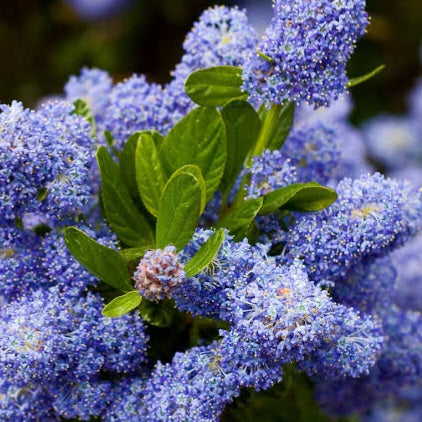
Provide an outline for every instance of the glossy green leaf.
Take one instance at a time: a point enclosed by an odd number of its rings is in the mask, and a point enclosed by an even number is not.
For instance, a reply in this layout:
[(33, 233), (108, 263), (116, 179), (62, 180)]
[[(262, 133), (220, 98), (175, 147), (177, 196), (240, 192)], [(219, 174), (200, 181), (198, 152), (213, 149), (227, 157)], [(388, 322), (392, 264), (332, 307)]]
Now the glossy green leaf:
[(206, 185), (205, 180), (198, 166), (196, 165), (189, 164), (182, 167), (176, 171), (173, 175), (184, 172), (185, 173), (190, 173), (197, 178), (200, 184), (201, 190), (200, 214), (201, 215), (205, 209), (206, 205)]
[(347, 82), (347, 87), (350, 88), (361, 84), (372, 78), (381, 72), (386, 68), (386, 65), (381, 65), (376, 68), (370, 72), (366, 74), (359, 77), (349, 79), (348, 84)]
[(120, 152), (119, 157), (119, 165), (120, 173), (124, 183), (129, 191), (132, 198), (136, 198), (138, 195), (138, 191), (136, 181), (136, 171), (135, 158), (136, 148), (139, 140), (141, 136), (142, 132), (134, 132), (127, 140), (122, 151)]
[(241, 68), (232, 66), (221, 66), (198, 70), (190, 74), (186, 80), (185, 85), (185, 90), (187, 94), (196, 104), (204, 106), (222, 106), (234, 99), (246, 99), (249, 94), (241, 89), (243, 82)]
[(119, 251), (119, 254), (123, 259), (126, 263), (130, 262), (143, 256), (147, 250), (151, 248), (151, 246), (150, 245), (147, 245), (143, 246), (123, 249)]
[(303, 184), (294, 184), (275, 190), (264, 196), (264, 202), (259, 214), (265, 214), (274, 212), (280, 208), (293, 211), (304, 211), (302, 212), (318, 211), (327, 207), (333, 203), (337, 199), (337, 195), (335, 191), (329, 188), (320, 185), (314, 182)]
[(219, 249), (224, 241), (225, 233), (223, 229), (219, 229), (204, 243), (192, 258), (186, 265), (184, 270), (187, 278), (192, 277), (198, 274), (209, 265), (217, 254)]
[(80, 230), (74, 227), (65, 228), (64, 239), (67, 247), (76, 260), (95, 276), (111, 286), (121, 291), (126, 292), (133, 290), (128, 270), (125, 262), (118, 252), (110, 248), (101, 245)]
[(105, 306), (102, 311), (102, 315), (107, 317), (114, 318), (119, 317), (129, 312), (138, 307), (142, 300), (142, 298), (138, 291), (134, 290), (129, 292), (124, 295), (117, 297)]
[(91, 127), (90, 136), (93, 138), (97, 137), (96, 136), (96, 128), (95, 119), (93, 114), (87, 102), (81, 99), (77, 99), (73, 104), (75, 108), (74, 109), (71, 114), (73, 114), (78, 115), (83, 117), (90, 123)]
[(228, 214), (218, 223), (218, 226), (227, 228), (231, 234), (235, 234), (246, 227), (250, 225), (261, 208), (263, 203), (263, 198), (259, 198), (255, 199), (249, 199), (241, 203), (239, 207), (230, 210)]
[(221, 183), (221, 190), (226, 193), (232, 188), (243, 166), (248, 153), (252, 146), (257, 140), (261, 124), (259, 116), (248, 102), (240, 100), (235, 100), (226, 105), (221, 112), (225, 124), (227, 137), (227, 157), (225, 171)]
[(226, 157), (226, 136), (224, 123), (220, 114), (215, 108), (202, 107), (198, 107), (181, 120), (168, 134), (164, 140), (160, 150), (160, 155), (168, 176), (172, 174), (178, 169), (188, 164), (193, 164), (199, 167), (205, 180), (207, 191), (207, 199), (210, 199), (218, 187), (224, 172)]
[(156, 233), (157, 248), (163, 248), (169, 244), (173, 244), (177, 250), (181, 249), (191, 240), (197, 225), (200, 214), (201, 198), (203, 194), (201, 190), (201, 185), (199, 181), (192, 173), (182, 172), (176, 172), (169, 180), (164, 190), (162, 197), (160, 201), (157, 220)]
[(138, 142), (136, 150), (136, 180), (139, 193), (142, 200), (146, 208), (153, 216), (157, 217), (159, 204), (162, 193), (167, 181), (167, 177), (162, 164), (155, 141), (149, 134), (142, 134)]
[(129, 246), (143, 246), (146, 244), (154, 245), (154, 235), (148, 222), (135, 205), (126, 186), (123, 181), (118, 168), (105, 147), (100, 147), (97, 153), (97, 158), (99, 166), (101, 178), (101, 190), (104, 207), (107, 220), (113, 230), (122, 241)]

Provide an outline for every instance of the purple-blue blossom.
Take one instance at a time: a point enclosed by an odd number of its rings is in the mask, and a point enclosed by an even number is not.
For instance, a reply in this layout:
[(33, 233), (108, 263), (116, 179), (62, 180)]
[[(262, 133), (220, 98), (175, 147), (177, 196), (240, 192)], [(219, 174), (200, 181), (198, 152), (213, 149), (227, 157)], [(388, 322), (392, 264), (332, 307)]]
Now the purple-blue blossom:
[(94, 156), (94, 143), (90, 136), (90, 125), (84, 118), (71, 114), (73, 106), (64, 102), (46, 103), (36, 112), (23, 108), (21, 103), (13, 102), (11, 106), (0, 105), (0, 224), (12, 224), (16, 218), (21, 218), (28, 212), (45, 214), (47, 220), (52, 223), (61, 222), (81, 213), (91, 198), (92, 190), (89, 181), (89, 172)]
[(335, 187), (340, 198), (328, 208), (320, 212), (297, 215), (297, 220), (285, 235), (286, 249), (285, 260), (290, 261), (298, 258), (303, 260), (313, 280), (317, 282), (333, 282), (345, 276), (349, 268), (358, 263), (365, 257), (379, 256), (402, 245), (421, 228), (422, 216), (422, 191), (417, 189), (407, 182), (389, 179), (377, 173), (353, 180), (345, 178)]
[(79, 75), (74, 75), (70, 77), (64, 88), (66, 100), (70, 102), (73, 102), (79, 99), (83, 100), (87, 103), (95, 118), (97, 124), (103, 123), (106, 109), (109, 103), (110, 96), (113, 86), (113, 82), (111, 77), (106, 71), (94, 68), (91, 69), (84, 66), (81, 70)]
[[(227, 299), (228, 290), (238, 284), (245, 285), (253, 276), (251, 269), (265, 257), (266, 249), (260, 245), (252, 246), (245, 239), (241, 242), (234, 242), (232, 237), (226, 234), (225, 238), (217, 254), (209, 266), (197, 275), (189, 278), (173, 292), (173, 296), (178, 309), (190, 312), (195, 315), (205, 316), (220, 319), (221, 306)], [(181, 262), (187, 262), (209, 238), (213, 234), (212, 230), (206, 230), (198, 229), (190, 243), (184, 248), (180, 255)]]
[(38, 290), (33, 293), (6, 304), (1, 310), (0, 333), (0, 377), (13, 384), (24, 385), (35, 383), (46, 386), (57, 381), (83, 382), (99, 374), (102, 370), (125, 374), (139, 370), (146, 361), (147, 338), (142, 320), (133, 315), (127, 315), (120, 320), (109, 319), (101, 315), (103, 301), (99, 296), (88, 292), (84, 297), (61, 293), (57, 286), (46, 290)]
[(308, 102), (316, 107), (327, 105), (345, 92), (348, 79), (345, 70), (346, 65), (354, 49), (356, 41), (364, 34), (368, 21), (364, 0), (340, 0), (335, 2), (327, 0), (276, 0), (273, 5), (275, 13), (262, 41), (258, 46), (258, 53), (250, 57), (243, 67), (244, 87), (250, 94), (251, 98), (259, 102), (281, 104), (285, 101), (292, 101), (297, 103)]
[(410, 163), (417, 163), (418, 159), (422, 159), (422, 146), (420, 142), (420, 131), (416, 123), (408, 117), (382, 115), (374, 118), (365, 124), (363, 131), (366, 144), (369, 152), (373, 158), (389, 169), (395, 169), (406, 166)]
[(283, 148), (281, 151), (277, 150), (271, 151), (266, 149), (260, 156), (254, 157), (253, 163), (251, 167), (245, 170), (245, 174), (250, 176), (250, 180), (246, 186), (247, 198), (257, 198), (265, 195), (277, 189), (282, 188), (294, 183), (298, 183), (298, 177), (296, 168), (289, 157), (284, 154)]
[(186, 114), (194, 105), (184, 91), (184, 83), (189, 74), (197, 70), (209, 67), (226, 65), (235, 66), (242, 66), (248, 57), (253, 53), (258, 42), (258, 37), (254, 29), (250, 24), (245, 10), (241, 10), (236, 7), (215, 6), (204, 11), (191, 30), (187, 35), (183, 45), (184, 53), (179, 63), (172, 72), (173, 79), (165, 88), (166, 98), (170, 99), (177, 104), (176, 113)]

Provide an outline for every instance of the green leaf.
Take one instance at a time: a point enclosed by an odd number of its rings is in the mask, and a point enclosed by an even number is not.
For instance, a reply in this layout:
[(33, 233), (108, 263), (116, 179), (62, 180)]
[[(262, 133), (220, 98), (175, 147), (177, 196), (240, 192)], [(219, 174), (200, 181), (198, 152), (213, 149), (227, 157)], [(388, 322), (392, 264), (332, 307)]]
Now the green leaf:
[(176, 172), (172, 174), (175, 175), (179, 173), (190, 173), (197, 178), (200, 184), (201, 190), (200, 214), (201, 215), (205, 209), (206, 205), (206, 184), (203, 176), (201, 172), (201, 171), (197, 165), (190, 164), (184, 166), (177, 170), (176, 171)]
[(119, 251), (119, 255), (123, 258), (123, 260), (127, 263), (143, 256), (147, 250), (152, 246), (148, 245), (139, 247), (123, 249)]
[(224, 229), (219, 229), (204, 243), (192, 258), (186, 265), (184, 270), (187, 278), (192, 277), (198, 274), (210, 264), (218, 252), (219, 249), (224, 240), (225, 234)]
[(257, 139), (259, 132), (261, 123), (258, 115), (253, 108), (248, 102), (240, 100), (234, 100), (225, 106), (221, 112), (226, 127), (227, 139), (227, 158), (225, 170), (221, 183), (221, 189), (224, 193), (230, 191), (238, 176), (244, 164), (247, 155), (250, 149)]
[(163, 248), (169, 244), (173, 244), (177, 250), (181, 249), (191, 240), (197, 225), (200, 213), (201, 197), (203, 194), (201, 190), (201, 184), (197, 178), (191, 173), (185, 172), (176, 172), (169, 180), (164, 190), (159, 206), (156, 231), (157, 248)]
[(114, 318), (119, 317), (131, 311), (137, 307), (141, 303), (142, 299), (138, 291), (134, 290), (129, 292), (124, 295), (117, 297), (105, 306), (102, 311), (102, 315), (107, 317)]
[(240, 206), (236, 208), (230, 210), (228, 214), (218, 223), (218, 227), (224, 227), (228, 229), (231, 234), (235, 234), (242, 230), (246, 227), (250, 225), (261, 208), (263, 203), (263, 198), (258, 198), (256, 199), (250, 199), (242, 202)]
[(138, 191), (136, 181), (136, 175), (135, 156), (136, 148), (142, 132), (134, 132), (127, 140), (122, 151), (120, 152), (119, 157), (119, 166), (121, 177), (129, 192), (132, 198), (136, 198), (138, 195)]
[(361, 84), (372, 78), (381, 72), (386, 68), (386, 65), (381, 65), (376, 68), (370, 72), (362, 76), (350, 79), (349, 80), (347, 84), (347, 88), (350, 88)]
[(181, 120), (168, 134), (164, 140), (160, 150), (161, 157), (168, 176), (172, 174), (178, 169), (188, 164), (194, 164), (199, 167), (205, 180), (207, 188), (207, 200), (209, 200), (218, 187), (224, 172), (226, 157), (226, 136), (224, 123), (218, 111), (214, 108), (198, 107)]
[(292, 127), (294, 119), (295, 105), (291, 102), (286, 102), (281, 105), (273, 105), (269, 110), (264, 106), (261, 107), (260, 112), (260, 116), (263, 123), (261, 129), (258, 140), (250, 156), (252, 158), (261, 154), (266, 149), (275, 150), (281, 148), (285, 141)]
[(259, 214), (265, 214), (274, 212), (280, 208), (292, 211), (301, 211), (306, 212), (322, 210), (332, 204), (337, 199), (337, 195), (335, 191), (329, 188), (320, 185), (314, 182), (303, 184), (294, 184), (275, 190), (264, 196), (264, 202)]
[(91, 127), (90, 136), (93, 138), (97, 137), (96, 136), (96, 128), (95, 119), (91, 110), (87, 102), (81, 99), (77, 99), (77, 100), (73, 102), (74, 107), (75, 107), (73, 111), (70, 113), (73, 114), (78, 115), (83, 117), (90, 123)]
[(126, 292), (133, 290), (128, 270), (125, 262), (118, 252), (110, 248), (101, 245), (80, 230), (74, 227), (65, 228), (64, 239), (67, 247), (76, 260), (95, 276), (111, 286), (121, 291)]
[(118, 168), (105, 147), (100, 147), (97, 153), (97, 158), (99, 166), (101, 178), (101, 190), (104, 207), (107, 220), (113, 230), (124, 243), (130, 246), (144, 246), (145, 244), (154, 245), (154, 235), (150, 226), (145, 217), (139, 212), (132, 199), (126, 186), (123, 181)]
[(147, 209), (153, 216), (157, 217), (159, 204), (162, 193), (167, 182), (167, 178), (161, 161), (155, 141), (149, 134), (142, 134), (138, 142), (136, 150), (136, 180), (139, 193), (144, 204)]
[(187, 94), (196, 104), (204, 106), (222, 106), (234, 99), (247, 99), (248, 93), (240, 89), (243, 83), (242, 74), (242, 68), (231, 66), (219, 66), (198, 70), (190, 74), (186, 80), (185, 85), (185, 90)]
[(154, 302), (147, 300), (144, 297), (139, 308), (140, 313), (143, 319), (150, 324), (155, 326), (162, 327), (166, 327), (170, 326), (176, 313), (173, 301), (167, 300), (163, 300), (158, 302)]

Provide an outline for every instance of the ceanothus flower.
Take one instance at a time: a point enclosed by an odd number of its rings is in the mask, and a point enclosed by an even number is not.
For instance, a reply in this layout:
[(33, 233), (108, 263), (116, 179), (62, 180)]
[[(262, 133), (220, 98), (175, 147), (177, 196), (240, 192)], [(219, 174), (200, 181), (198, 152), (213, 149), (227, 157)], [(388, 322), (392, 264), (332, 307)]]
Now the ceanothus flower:
[(286, 160), (288, 158), (297, 171), (297, 182), (304, 183), (313, 181), (325, 184), (334, 176), (339, 165), (341, 154), (340, 148), (336, 138), (334, 129), (330, 125), (319, 122), (312, 122), (314, 123), (298, 125), (289, 135), (281, 149), (281, 155)]
[(398, 249), (391, 254), (391, 259), (395, 266), (397, 273), (397, 281), (394, 296), (395, 301), (400, 308), (422, 311), (422, 268), (421, 264), (422, 248), (422, 235), (420, 232), (416, 237), (407, 242), (403, 247)]
[[(21, 230), (11, 227), (0, 227), (0, 294), (9, 300), (18, 298), (40, 288), (48, 288), (57, 285), (62, 292), (73, 292), (84, 291), (87, 287), (96, 285), (99, 281), (84, 269), (72, 256), (64, 243), (63, 234), (53, 230), (40, 237), (30, 230)], [(101, 244), (111, 247), (116, 245), (116, 237), (105, 225), (97, 232), (85, 226), (79, 227)]]
[(339, 196), (338, 200), (327, 209), (321, 212), (298, 215), (296, 221), (285, 235), (286, 253), (283, 259), (289, 261), (299, 258), (303, 260), (311, 278), (317, 282), (334, 282), (339, 278), (343, 278), (351, 267), (357, 264), (365, 257), (382, 255), (391, 250), (402, 245), (421, 227), (422, 207), (422, 191), (416, 189), (407, 182), (393, 180), (377, 174), (364, 176), (356, 180), (344, 179), (337, 185), (336, 190)]
[(331, 329), (328, 335), (325, 335), (319, 347), (314, 350), (310, 357), (299, 364), (299, 367), (314, 377), (338, 379), (337, 378), (353, 377), (357, 378), (364, 374), (368, 374), (370, 369), (374, 366), (381, 353), (384, 339), (382, 330), (377, 321), (368, 315), (362, 314), (349, 307), (338, 305), (336, 310), (335, 319), (331, 323)]
[[(248, 283), (252, 276), (252, 268), (265, 257), (266, 248), (261, 245), (251, 246), (245, 238), (242, 242), (234, 242), (232, 236), (227, 234), (216, 256), (207, 268), (194, 277), (190, 277), (173, 292), (173, 297), (179, 310), (190, 312), (195, 315), (216, 318), (220, 318), (221, 306), (227, 299), (227, 292), (237, 284), (242, 285)], [(180, 262), (187, 262), (209, 238), (213, 234), (212, 230), (206, 230), (198, 229), (190, 243), (186, 246), (180, 254)]]
[[(352, 373), (356, 375), (365, 371), (374, 364), (382, 338), (379, 333), (379, 326), (369, 317), (364, 317), (352, 309), (334, 303), (328, 296), (327, 292), (314, 285), (307, 275), (303, 266), (298, 262), (288, 267), (278, 266), (264, 261), (253, 270), (256, 278), (247, 285), (234, 290), (228, 297), (222, 317), (233, 324), (235, 335), (240, 339), (232, 357), (228, 350), (224, 354), (229, 361), (236, 362), (243, 367), (244, 378), (239, 380), (242, 386), (253, 386), (258, 389), (267, 388), (281, 379), (281, 372), (276, 370), (286, 363), (303, 362), (307, 365), (309, 357), (317, 356), (321, 349), (333, 354), (337, 373), (346, 374)], [(265, 377), (265, 368), (269, 369)], [(276, 376), (271, 380), (271, 374)], [(247, 351), (242, 357), (243, 350)]]
[(104, 120), (104, 129), (109, 130), (114, 138), (115, 143), (114, 147), (121, 151), (127, 138), (135, 132), (145, 130), (156, 130), (165, 135), (184, 114), (177, 111), (177, 96), (173, 97), (159, 85), (154, 83), (149, 83), (144, 76), (135, 74), (129, 78), (115, 85), (111, 93), (108, 106), (105, 113)]
[(146, 383), (142, 399), (143, 410), (142, 419), (146, 422), (169, 421), (186, 421), (205, 422), (218, 420), (226, 404), (231, 402), (240, 393), (240, 389), (231, 373), (225, 371), (221, 364), (223, 351), (217, 341), (207, 346), (191, 348), (184, 353), (176, 353), (171, 363), (165, 364), (158, 362)]
[(95, 379), (74, 383), (61, 383), (52, 386), (54, 398), (52, 405), (57, 414), (67, 419), (77, 418), (83, 421), (89, 421), (93, 417), (98, 417), (104, 412), (108, 404), (108, 399), (110, 398), (112, 387), (112, 382)]
[(297, 103), (306, 102), (316, 107), (326, 105), (346, 90), (347, 78), (345, 67), (354, 49), (356, 41), (364, 34), (368, 21), (364, 0), (274, 0), (274, 17), (262, 41), (258, 47), (258, 53), (250, 57), (243, 67), (244, 89), (248, 91), (252, 99), (260, 102), (281, 104), (285, 101), (292, 101)]
[(60, 418), (52, 408), (52, 404), (53, 398), (50, 393), (45, 388), (35, 384), (30, 386), (25, 387), (14, 385), (5, 380), (0, 378), (0, 420), (6, 422), (35, 422), (40, 421), (59, 422)]
[(283, 154), (283, 151), (276, 150), (272, 151), (266, 149), (260, 156), (254, 157), (253, 163), (251, 167), (245, 170), (245, 174), (250, 174), (250, 180), (246, 186), (247, 198), (257, 198), (265, 195), (275, 190), (297, 182), (298, 178), (296, 169), (289, 158)]
[(105, 422), (119, 422), (123, 421), (128, 422), (136, 422), (143, 420), (146, 409), (142, 407), (141, 402), (147, 377), (145, 374), (134, 377), (125, 377), (121, 379), (113, 381), (111, 393), (109, 399), (110, 404), (102, 415)]
[(389, 254), (387, 256), (375, 259), (371, 258), (364, 259), (359, 263), (350, 268), (350, 269), (344, 277), (336, 281), (332, 294), (335, 301), (365, 312), (371, 312), (377, 308), (390, 306), (397, 298), (398, 293), (396, 287), (397, 271)]
[(95, 118), (97, 124), (104, 122), (104, 115), (109, 102), (110, 95), (113, 87), (113, 82), (108, 72), (94, 68), (90, 69), (86, 67), (81, 69), (80, 75), (76, 76), (74, 75), (70, 77), (64, 88), (66, 99), (67, 101), (72, 102), (81, 99), (87, 103)]
[(422, 147), (420, 141), (420, 131), (414, 121), (407, 117), (389, 116), (384, 115), (376, 117), (366, 123), (363, 129), (365, 140), (369, 153), (382, 164), (392, 169), (396, 169), (408, 165), (409, 162), (417, 162), (418, 158), (422, 158)]
[(406, 389), (420, 388), (420, 378), (422, 359), (422, 336), (421, 327), (422, 317), (421, 312), (403, 311), (393, 306), (386, 309), (380, 313), (385, 339), (382, 353), (377, 362), (367, 375), (355, 378), (332, 380), (317, 379), (316, 397), (324, 411), (332, 415), (343, 416), (353, 413), (362, 414), (379, 402), (384, 401), (396, 396)]
[(102, 316), (103, 301), (99, 296), (89, 293), (84, 297), (62, 294), (56, 286), (46, 290), (38, 290), (7, 304), (1, 309), (0, 332), (0, 377), (13, 384), (22, 385), (33, 384), (46, 385), (59, 380), (63, 383), (67, 380), (75, 383), (89, 380), (103, 370), (121, 373), (129, 373), (138, 370), (146, 359), (146, 337), (142, 320), (136, 317), (127, 315), (121, 321), (113, 320)]
[(143, 296), (149, 300), (158, 301), (166, 298), (171, 299), (174, 290), (185, 281), (184, 265), (179, 262), (175, 247), (172, 245), (164, 247), (164, 250), (159, 249), (146, 251), (137, 268), (132, 278), (135, 282), (135, 287), (140, 293)]
[[(329, 148), (330, 142), (332, 147), (331, 156), (332, 160), (330, 162), (332, 167), (330, 172), (324, 171), (325, 174), (330, 174), (331, 178), (330, 183), (335, 183), (345, 177), (351, 177), (356, 178), (372, 170), (366, 159), (366, 149), (363, 134), (349, 123), (348, 118), (353, 106), (352, 101), (349, 95), (344, 95), (335, 101), (331, 101), (328, 107), (321, 107), (316, 109), (306, 104), (302, 104), (296, 108), (294, 128), (299, 127), (312, 127), (315, 125), (321, 125), (327, 128), (331, 133), (331, 141), (324, 146), (324, 140), (320, 141), (324, 150), (329, 153)], [(292, 144), (292, 153), (295, 154), (294, 147)], [(332, 161), (337, 159), (337, 165)]]
[(0, 112), (0, 223), (9, 224), (29, 212), (43, 214), (53, 223), (62, 221), (81, 212), (90, 199), (92, 191), (89, 181), (89, 171), (94, 155), (93, 141), (90, 137), (90, 125), (84, 118), (71, 114), (73, 106), (64, 102), (45, 103), (36, 113), (24, 108), (21, 103), (13, 102), (11, 106), (1, 105)]
[(184, 83), (189, 74), (197, 70), (210, 67), (226, 65), (235, 66), (242, 66), (249, 55), (254, 51), (258, 41), (258, 37), (253, 27), (249, 24), (246, 12), (235, 7), (216, 6), (205, 10), (186, 37), (183, 46), (185, 53), (182, 57), (181, 62), (177, 65), (172, 73), (173, 79), (165, 88), (165, 96), (177, 104), (176, 114), (184, 115), (195, 106), (184, 91)]

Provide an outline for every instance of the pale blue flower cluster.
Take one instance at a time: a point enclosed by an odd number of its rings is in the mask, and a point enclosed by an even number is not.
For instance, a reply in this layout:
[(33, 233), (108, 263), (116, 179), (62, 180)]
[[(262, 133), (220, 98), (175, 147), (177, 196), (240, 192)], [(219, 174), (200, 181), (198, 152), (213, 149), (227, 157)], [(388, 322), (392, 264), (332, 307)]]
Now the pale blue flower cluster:
[(21, 103), (13, 102), (11, 106), (1, 105), (0, 112), (0, 224), (12, 224), (17, 219), (22, 219), (26, 213), (44, 214), (48, 220), (54, 223), (68, 221), (69, 216), (82, 212), (89, 201), (92, 192), (89, 181), (89, 170), (92, 164), (94, 154), (93, 141), (90, 137), (90, 125), (84, 118), (71, 114), (73, 108), (70, 104), (62, 102), (45, 103), (37, 112), (24, 109)]
[(266, 30), (264, 38), (258, 47), (258, 53), (250, 57), (244, 66), (244, 87), (254, 99), (267, 103), (281, 104), (285, 101), (306, 102), (318, 107), (329, 104), (330, 100), (335, 99), (346, 90), (347, 79), (345, 67), (354, 49), (356, 41), (364, 34), (368, 21), (364, 0), (342, 0), (334, 2), (327, 0), (274, 0), (274, 16), (270, 27)]

